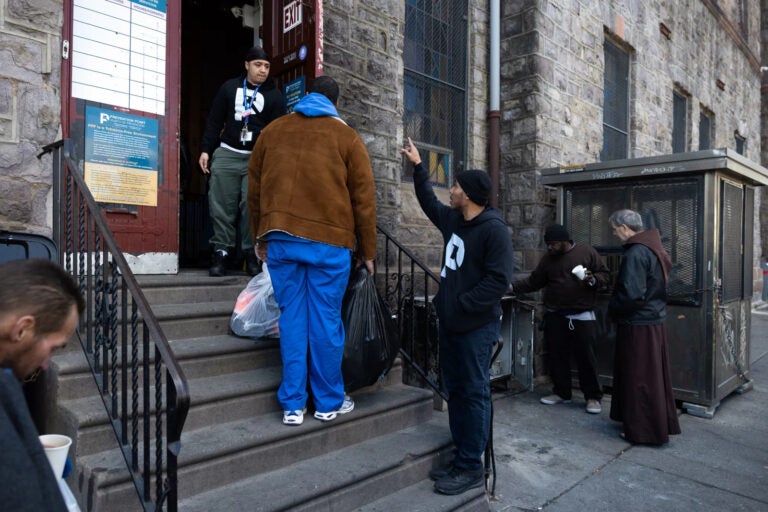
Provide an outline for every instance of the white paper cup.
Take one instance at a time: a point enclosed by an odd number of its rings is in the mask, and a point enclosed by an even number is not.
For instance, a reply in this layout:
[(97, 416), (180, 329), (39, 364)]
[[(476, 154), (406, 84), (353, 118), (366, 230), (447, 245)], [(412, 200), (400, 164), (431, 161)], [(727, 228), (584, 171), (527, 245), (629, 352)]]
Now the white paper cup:
[(572, 273), (580, 280), (584, 280), (585, 278), (586, 272), (586, 268), (581, 265), (578, 265), (572, 269)]
[(56, 478), (62, 478), (69, 449), (72, 443), (71, 438), (64, 435), (54, 434), (40, 435), (39, 438)]

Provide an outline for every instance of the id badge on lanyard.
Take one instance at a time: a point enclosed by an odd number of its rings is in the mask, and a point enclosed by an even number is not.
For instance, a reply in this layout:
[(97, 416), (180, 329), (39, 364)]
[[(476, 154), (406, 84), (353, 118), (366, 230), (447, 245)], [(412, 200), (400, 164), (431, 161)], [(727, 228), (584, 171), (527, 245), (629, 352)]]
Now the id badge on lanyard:
[(246, 79), (244, 77), (243, 82), (243, 104), (244, 110), (242, 116), (243, 122), (243, 126), (241, 130), (240, 137), (241, 144), (245, 145), (253, 140), (253, 132), (248, 129), (248, 121), (253, 103), (256, 97), (261, 84), (257, 85), (253, 91), (251, 97), (248, 97), (247, 92), (248, 92)]
[(241, 143), (244, 145), (252, 140), (253, 132), (249, 131), (247, 128), (247, 117), (244, 117), (245, 121), (243, 127), (241, 131), (240, 138)]

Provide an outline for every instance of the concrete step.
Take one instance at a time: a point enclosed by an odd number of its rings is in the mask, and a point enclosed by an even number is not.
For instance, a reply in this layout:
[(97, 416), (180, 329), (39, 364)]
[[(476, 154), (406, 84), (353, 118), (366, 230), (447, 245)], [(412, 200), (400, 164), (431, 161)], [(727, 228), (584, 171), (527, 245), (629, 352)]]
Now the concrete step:
[(248, 283), (224, 284), (213, 283), (205, 286), (177, 286), (171, 287), (143, 289), (144, 294), (151, 306), (166, 304), (177, 304), (200, 303), (223, 301), (235, 299)]
[[(366, 389), (354, 394), (356, 409), (352, 413), (341, 416), (329, 423), (318, 422), (308, 415), (301, 427), (287, 427), (281, 424), (281, 411), (193, 430), (184, 430), (179, 461), (179, 492), (182, 499), (246, 478), (285, 467), (298, 461), (331, 453), (357, 443), (417, 425), (429, 420), (432, 415), (432, 392), (401, 385), (392, 386)], [(96, 510), (121, 510), (120, 506), (131, 506), (136, 500), (134, 488), (127, 486), (129, 478), (121, 453), (115, 449), (78, 458), (75, 480), (78, 484), (75, 491), (81, 503), (93, 503)], [(107, 503), (116, 508), (102, 509)]]
[(230, 300), (205, 303), (175, 304), (162, 304), (151, 307), (159, 323), (168, 340), (186, 338), (220, 335), (229, 333), (229, 324), (236, 300), (236, 296)]
[[(154, 315), (168, 340), (210, 336), (226, 334), (230, 332), (229, 326), (237, 296), (235, 295), (230, 299), (207, 302), (197, 302), (174, 304), (160, 304), (151, 306)], [(116, 311), (117, 330), (116, 337), (119, 342), (122, 333), (122, 306), (118, 303)], [(93, 325), (88, 325), (93, 315), (85, 314), (81, 320), (90, 328), (94, 343), (97, 336), (97, 327)], [(81, 350), (81, 345), (74, 336), (69, 347), (63, 353)], [(127, 308), (127, 338), (131, 340), (131, 307)], [(137, 337), (141, 338), (143, 325), (141, 321), (141, 315), (137, 315), (139, 319)], [(85, 344), (88, 333), (85, 328), (81, 333)], [(111, 334), (102, 333), (106, 337)]]
[[(450, 453), (451, 441), (445, 415), (440, 415), (427, 422), (388, 434), (368, 439), (331, 453), (311, 458), (302, 458), (289, 466), (257, 475), (187, 498), (179, 503), (179, 509), (188, 512), (205, 512), (213, 510), (249, 510), (265, 512), (282, 510), (301, 511), (329, 510), (340, 511), (357, 510), (371, 501), (402, 491), (406, 487), (422, 480), (431, 468), (446, 458), (440, 454)], [(437, 500), (444, 503), (457, 503), (457, 499)], [(404, 506), (394, 510), (414, 510), (409, 506)]]
[[(191, 406), (185, 425), (185, 431), (207, 427), (219, 423), (226, 423), (257, 415), (281, 411), (275, 395), (281, 380), (281, 368), (276, 366), (262, 368), (241, 372), (189, 380)], [(79, 455), (87, 455), (112, 448), (116, 443), (109, 416), (101, 398), (95, 394), (84, 398), (63, 401), (59, 403), (62, 413), (77, 419), (79, 426), (73, 452)], [(142, 428), (141, 416), (145, 408), (140, 396), (137, 404), (138, 426)], [(150, 388), (150, 413), (154, 417), (155, 407), (155, 387)], [(129, 396), (127, 404), (130, 411), (133, 403)]]
[[(214, 422), (228, 422), (246, 417), (281, 411), (275, 395), (282, 376), (280, 366), (265, 366), (251, 370), (189, 379), (191, 406), (185, 425), (185, 431), (202, 428)], [(101, 398), (96, 393), (85, 397), (59, 401), (59, 418), (67, 418), (65, 431), (74, 433), (72, 452), (82, 456), (110, 449), (116, 445), (114, 430), (109, 420), (109, 416)], [(396, 363), (386, 377), (366, 390), (401, 383), (401, 367)], [(151, 413), (154, 414), (154, 386), (150, 390)], [(140, 416), (144, 408), (140, 396), (137, 411)], [(129, 398), (128, 404), (129, 410), (133, 404)], [(144, 424), (139, 420), (139, 427)], [(132, 430), (129, 423), (128, 431)]]
[(230, 275), (222, 277), (209, 277), (207, 271), (189, 271), (185, 270), (176, 275), (151, 275), (137, 276), (137, 280), (150, 305), (204, 303), (235, 300), (250, 280), (250, 276), (244, 275)]
[[(214, 422), (227, 422), (255, 415), (281, 411), (275, 395), (280, 382), (281, 374), (277, 366), (232, 374), (222, 377), (211, 377), (190, 380), (191, 406), (185, 425), (185, 431), (203, 428)], [(96, 395), (59, 402), (58, 415), (61, 427), (54, 430), (69, 433), (73, 440), (71, 453), (83, 456), (114, 448), (116, 444), (115, 433), (102, 400)], [(368, 389), (399, 383), (400, 367), (395, 365), (385, 379)], [(141, 403), (138, 408), (138, 427), (140, 432), (143, 424), (140, 418), (144, 409)], [(154, 414), (154, 387), (150, 390), (151, 414)], [(133, 428), (129, 420), (127, 427), (129, 433)]]
[(139, 275), (135, 276), (138, 283), (145, 293), (149, 290), (157, 288), (182, 287), (196, 287), (216, 285), (221, 286), (235, 285), (245, 287), (251, 277), (244, 273), (232, 273), (225, 276), (217, 277), (210, 277), (207, 270), (200, 269), (192, 270), (184, 269), (177, 274)]
[(420, 512), (488, 512), (490, 508), (489, 500), (484, 488), (473, 489), (456, 496), (436, 495), (433, 489), (434, 482), (427, 478), (415, 484), (390, 494), (356, 509), (356, 512), (384, 512), (399, 511)]
[[(172, 350), (181, 363), (185, 375), (188, 379), (223, 374), (229, 372), (237, 372), (267, 366), (280, 365), (279, 340), (243, 338), (225, 334), (205, 337), (177, 339), (169, 342)], [(82, 349), (57, 354), (54, 358), (54, 365), (58, 372), (58, 400), (69, 400), (89, 396), (97, 393), (89, 366)], [(139, 361), (143, 360), (140, 352)]]

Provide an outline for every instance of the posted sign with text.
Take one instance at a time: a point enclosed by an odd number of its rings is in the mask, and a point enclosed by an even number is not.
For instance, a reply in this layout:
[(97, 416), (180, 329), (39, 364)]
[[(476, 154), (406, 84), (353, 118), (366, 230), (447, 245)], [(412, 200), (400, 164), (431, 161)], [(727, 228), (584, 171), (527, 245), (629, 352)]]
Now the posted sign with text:
[(97, 202), (151, 206), (157, 206), (158, 168), (158, 123), (156, 119), (88, 106), (86, 110), (85, 153), (84, 178)]
[(302, 3), (300, 0), (296, 0), (286, 4), (283, 10), (283, 33), (286, 33), (302, 24)]

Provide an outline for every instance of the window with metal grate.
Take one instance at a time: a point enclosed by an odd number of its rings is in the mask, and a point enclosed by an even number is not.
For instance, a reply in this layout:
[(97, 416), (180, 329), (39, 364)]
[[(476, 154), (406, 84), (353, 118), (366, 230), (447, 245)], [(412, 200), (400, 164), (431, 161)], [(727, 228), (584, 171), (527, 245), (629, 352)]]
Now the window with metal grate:
[(606, 259), (614, 275), (618, 270), (619, 258), (611, 257), (621, 253), (621, 242), (613, 235), (607, 219), (616, 210), (627, 208), (640, 212), (645, 228), (657, 228), (660, 232), (662, 243), (672, 259), (672, 269), (668, 284), (669, 303), (699, 305), (701, 300), (700, 281), (700, 271), (703, 254), (703, 219), (701, 202), (703, 195), (703, 181), (701, 177), (668, 179), (651, 182), (633, 181), (579, 185), (568, 188), (565, 195), (564, 222), (576, 243), (587, 243), (595, 247)]
[(606, 40), (604, 44), (605, 65), (604, 74), (603, 146), (600, 159), (606, 161), (627, 158), (629, 146), (629, 106), (630, 90), (629, 73), (630, 55), (615, 44), (610, 41)]
[[(405, 134), (411, 137), (419, 148), (425, 165), (429, 167), (433, 184), (450, 188), (455, 174), (463, 169), (466, 151), (467, 27), (467, 2), (459, 0), (428, 0), (417, 2), (407, 2), (405, 15), (404, 70), (404, 124)], [(411, 166), (404, 166), (402, 178), (411, 179)]]

